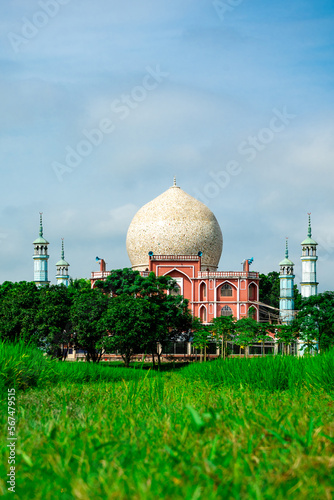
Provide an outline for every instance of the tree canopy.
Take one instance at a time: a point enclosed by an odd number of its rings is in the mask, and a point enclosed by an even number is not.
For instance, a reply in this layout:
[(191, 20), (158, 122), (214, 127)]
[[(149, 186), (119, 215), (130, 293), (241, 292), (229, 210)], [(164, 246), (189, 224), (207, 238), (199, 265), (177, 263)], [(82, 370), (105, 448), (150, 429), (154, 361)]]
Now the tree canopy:
[(296, 322), (300, 330), (300, 339), (306, 344), (310, 346), (311, 337), (317, 341), (312, 344), (316, 344), (320, 350), (327, 349), (334, 345), (334, 292), (328, 291), (323, 293), (303, 299), (299, 313), (298, 313)]

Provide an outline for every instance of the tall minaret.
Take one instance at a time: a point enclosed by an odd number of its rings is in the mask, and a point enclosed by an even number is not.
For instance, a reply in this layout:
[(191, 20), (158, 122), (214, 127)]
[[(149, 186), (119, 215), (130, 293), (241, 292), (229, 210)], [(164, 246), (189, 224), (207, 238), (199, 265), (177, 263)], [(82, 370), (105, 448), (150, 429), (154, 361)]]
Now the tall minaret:
[(280, 298), (279, 302), (280, 314), (280, 318), (283, 324), (287, 324), (291, 323), (294, 317), (294, 272), (293, 268), (294, 264), (288, 257), (288, 239), (286, 239), (285, 259), (281, 261), (279, 265), (280, 267)]
[(40, 213), (40, 224), (39, 237), (33, 242), (34, 248), (34, 253), (33, 257), (34, 263), (34, 281), (37, 286), (41, 286), (49, 284), (48, 277), (48, 261), (49, 257), (48, 252), (48, 247), (49, 243), (43, 236), (43, 230), (42, 213)]
[(302, 254), (301, 258), (302, 264), (302, 270), (301, 293), (302, 297), (309, 297), (317, 294), (317, 285), (318, 285), (316, 277), (316, 262), (318, 258), (316, 252), (317, 243), (311, 238), (312, 234), (311, 227), (311, 218), (309, 213), (308, 235), (306, 239), (301, 243), (302, 247)]
[(61, 257), (60, 261), (58, 261), (56, 265), (57, 273), (56, 277), (57, 283), (58, 285), (62, 284), (66, 286), (67, 287), (69, 283), (69, 272), (68, 267), (69, 269), (69, 265), (64, 259), (64, 240), (62, 237), (62, 246)]

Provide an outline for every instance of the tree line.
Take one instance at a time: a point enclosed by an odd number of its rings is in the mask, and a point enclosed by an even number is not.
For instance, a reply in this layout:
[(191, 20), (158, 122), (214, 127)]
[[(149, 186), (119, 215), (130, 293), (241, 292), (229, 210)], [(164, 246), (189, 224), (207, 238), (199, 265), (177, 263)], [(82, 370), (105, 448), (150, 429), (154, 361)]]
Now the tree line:
[(169, 277), (156, 277), (153, 272), (147, 277), (142, 277), (139, 272), (128, 269), (114, 270), (107, 279), (96, 283), (96, 287), (92, 289), (89, 280), (75, 280), (68, 288), (62, 285), (45, 286), (38, 288), (33, 282), (3, 283), (0, 287), (0, 338), (14, 342), (19, 339), (36, 345), (52, 356), (62, 359), (66, 356), (63, 346), (85, 350), (87, 361), (99, 362), (103, 353), (116, 352), (120, 353), (127, 366), (134, 355), (141, 353), (151, 354), (160, 363), (161, 354), (158, 345), (168, 342), (188, 339), (191, 331), (192, 319), (188, 306), (188, 301), (175, 293), (176, 287), (175, 281)]
[(85, 350), (87, 361), (99, 362), (103, 354), (118, 352), (128, 367), (132, 357), (138, 354), (148, 354), (160, 364), (161, 360), (161, 347), (169, 342), (192, 341), (194, 347), (202, 351), (204, 356), (209, 342), (214, 341), (219, 346), (222, 358), (228, 354), (228, 342), (232, 342), (243, 348), (246, 356), (251, 344), (260, 343), (264, 352), (265, 342), (273, 340), (272, 335), (283, 347), (283, 351), (287, 353), (298, 337), (304, 344), (307, 352), (316, 349), (325, 350), (334, 344), (334, 292), (327, 292), (301, 301), (300, 311), (292, 325), (277, 325), (257, 322), (251, 318), (243, 318), (238, 321), (231, 317), (216, 317), (212, 325), (202, 325), (199, 319), (191, 316), (187, 300), (177, 293), (176, 282), (168, 276), (157, 277), (151, 272), (148, 277), (141, 276), (139, 272), (127, 268), (113, 271), (104, 282), (99, 280), (93, 290), (88, 280), (76, 280), (67, 288), (61, 285), (52, 285), (38, 288), (33, 282), (3, 283), (0, 287), (0, 339), (14, 342), (19, 339), (36, 345), (52, 356), (61, 359), (66, 357), (66, 347)]

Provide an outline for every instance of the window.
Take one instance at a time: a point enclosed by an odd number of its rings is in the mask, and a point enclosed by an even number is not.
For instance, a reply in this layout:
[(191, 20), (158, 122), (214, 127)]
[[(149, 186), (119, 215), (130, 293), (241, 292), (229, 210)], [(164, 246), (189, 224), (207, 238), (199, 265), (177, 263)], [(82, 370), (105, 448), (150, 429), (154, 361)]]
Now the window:
[(232, 287), (227, 283), (226, 283), (221, 286), (221, 297), (231, 297), (233, 293)]
[(221, 316), (232, 316), (233, 313), (231, 308), (228, 306), (224, 306), (221, 310)]
[(170, 294), (174, 296), (181, 295), (181, 290), (180, 286), (176, 284), (174, 288), (171, 290)]
[(253, 283), (249, 285), (249, 300), (254, 301), (256, 300), (257, 296), (257, 288), (255, 284)]
[(205, 283), (201, 283), (200, 288), (200, 301), (202, 301), (206, 300), (207, 294), (207, 287)]
[(202, 323), (205, 323), (207, 320), (207, 311), (205, 307), (202, 307), (200, 311), (200, 319)]

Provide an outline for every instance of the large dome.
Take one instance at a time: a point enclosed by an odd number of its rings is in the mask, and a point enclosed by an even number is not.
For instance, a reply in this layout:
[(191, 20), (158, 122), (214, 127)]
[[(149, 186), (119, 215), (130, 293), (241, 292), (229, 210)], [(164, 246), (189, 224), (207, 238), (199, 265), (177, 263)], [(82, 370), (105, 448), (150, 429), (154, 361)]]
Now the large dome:
[(126, 244), (129, 257), (133, 268), (137, 270), (145, 270), (149, 265), (149, 259), (148, 252), (152, 251), (155, 255), (197, 255), (200, 250), (202, 254), (202, 269), (213, 271), (217, 269), (222, 250), (223, 241), (221, 229), (215, 216), (208, 207), (185, 192), (174, 183), (172, 187), (156, 198), (142, 207), (135, 215), (128, 229)]

